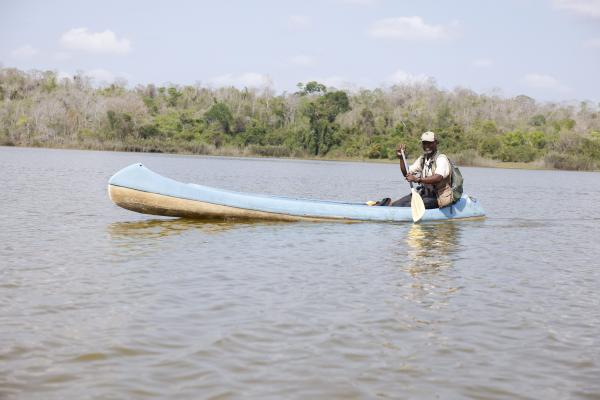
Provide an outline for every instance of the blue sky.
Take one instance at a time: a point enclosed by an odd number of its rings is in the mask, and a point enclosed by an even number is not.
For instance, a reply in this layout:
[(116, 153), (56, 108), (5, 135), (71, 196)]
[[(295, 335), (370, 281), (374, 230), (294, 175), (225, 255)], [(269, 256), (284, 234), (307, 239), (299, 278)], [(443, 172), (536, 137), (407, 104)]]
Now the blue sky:
[(55, 70), (64, 76), (82, 70), (100, 84), (124, 77), (131, 86), (139, 83), (225, 85), (261, 87), (270, 86), (277, 91), (294, 90), (297, 82), (315, 79), (335, 87), (372, 88), (399, 83), (419, 82), (433, 77), (441, 88), (467, 87), (478, 92), (498, 91), (505, 96), (525, 94), (541, 100), (600, 100), (600, 0), (424, 1), (349, 0), (289, 1), (119, 1), (0, 1), (0, 65), (23, 69)]

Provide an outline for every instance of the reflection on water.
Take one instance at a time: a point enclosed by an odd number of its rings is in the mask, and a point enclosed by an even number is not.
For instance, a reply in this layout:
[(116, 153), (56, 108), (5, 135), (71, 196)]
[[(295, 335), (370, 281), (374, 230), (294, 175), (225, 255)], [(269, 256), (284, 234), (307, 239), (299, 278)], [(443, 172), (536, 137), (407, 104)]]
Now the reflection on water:
[(107, 225), (107, 231), (113, 239), (150, 239), (178, 235), (190, 230), (198, 230), (208, 234), (213, 234), (244, 227), (284, 224), (289, 222), (271, 221), (231, 220), (216, 219), (201, 220), (193, 219), (175, 218), (173, 219), (153, 219), (134, 221), (112, 223)]
[(114, 262), (126, 262), (133, 257), (143, 257), (163, 252), (169, 252), (175, 249), (184, 249), (188, 253), (199, 247), (214, 241), (219, 241), (224, 238), (215, 239), (216, 235), (242, 230), (253, 230), (257, 228), (290, 224), (290, 222), (280, 221), (225, 220), (221, 219), (188, 219), (180, 218), (166, 219), (156, 218), (154, 219), (111, 223), (106, 226), (113, 247), (111, 253)]
[[(452, 270), (455, 261), (453, 257), (460, 249), (460, 235), (463, 224), (454, 222), (446, 222), (444, 223), (412, 224), (406, 232), (405, 247), (406, 253), (400, 256), (403, 261), (402, 268), (411, 278), (409, 285), (410, 289), (404, 297), (409, 300), (427, 308), (439, 308), (444, 307), (448, 304), (449, 296), (459, 291), (459, 286), (456, 281), (456, 275)], [(427, 322), (432, 324), (436, 318)], [(422, 322), (426, 319), (421, 318)]]
[(442, 269), (448, 268), (452, 266), (452, 255), (458, 250), (459, 244), (461, 224), (453, 222), (446, 222), (444, 223), (420, 224), (413, 224), (409, 229), (406, 237), (406, 241), (408, 248), (409, 264), (406, 270), (413, 276), (438, 272)]

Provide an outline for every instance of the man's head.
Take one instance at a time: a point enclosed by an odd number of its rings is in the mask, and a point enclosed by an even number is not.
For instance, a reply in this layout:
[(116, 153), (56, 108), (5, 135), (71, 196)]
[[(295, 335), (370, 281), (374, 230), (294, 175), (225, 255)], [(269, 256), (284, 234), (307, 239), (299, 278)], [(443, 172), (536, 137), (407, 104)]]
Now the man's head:
[(437, 150), (437, 140), (436, 140), (434, 132), (429, 131), (424, 133), (421, 135), (422, 147), (425, 154), (428, 155), (434, 154)]

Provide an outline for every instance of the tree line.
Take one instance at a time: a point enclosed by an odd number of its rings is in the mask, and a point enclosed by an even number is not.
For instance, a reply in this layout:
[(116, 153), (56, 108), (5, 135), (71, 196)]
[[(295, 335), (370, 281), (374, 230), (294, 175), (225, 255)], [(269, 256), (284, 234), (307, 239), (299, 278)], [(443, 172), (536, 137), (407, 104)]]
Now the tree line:
[(419, 135), (428, 129), (437, 133), (444, 151), (462, 165), (484, 165), (488, 162), (521, 162), (543, 167), (586, 170), (600, 169), (600, 104), (583, 101), (578, 104), (539, 102), (525, 95), (507, 98), (494, 94), (480, 94), (468, 89), (442, 90), (432, 81), (424, 83), (350, 92), (327, 87), (317, 82), (300, 83), (296, 92), (277, 94), (268, 88), (257, 89), (228, 87), (214, 88), (198, 85), (141, 85), (131, 88), (124, 82), (117, 82), (105, 87), (97, 87), (81, 73), (61, 80), (54, 71), (22, 71), (6, 67), (0, 70), (0, 145), (59, 147), (156, 152), (179, 152), (205, 154), (366, 159), (394, 159), (397, 143), (407, 143), (408, 153), (415, 157), (420, 151)]

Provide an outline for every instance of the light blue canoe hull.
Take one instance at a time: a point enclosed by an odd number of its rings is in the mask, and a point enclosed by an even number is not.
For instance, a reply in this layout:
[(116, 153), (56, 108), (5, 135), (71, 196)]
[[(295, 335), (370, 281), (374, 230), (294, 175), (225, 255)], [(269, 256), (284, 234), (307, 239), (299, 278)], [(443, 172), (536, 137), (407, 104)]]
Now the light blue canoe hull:
[[(141, 164), (133, 164), (117, 172), (109, 181), (109, 195), (115, 204), (130, 210), (147, 214), (182, 217), (209, 218), (213, 217), (234, 218), (238, 217), (289, 220), (324, 219), (355, 221), (412, 222), (411, 208), (405, 207), (387, 207), (369, 206), (364, 203), (356, 203), (288, 198), (283, 197), (243, 193), (219, 189), (195, 184), (183, 183), (164, 177), (150, 170)], [(477, 200), (466, 195), (453, 205), (439, 209), (426, 210), (422, 220), (428, 221), (485, 217), (485, 213)]]

